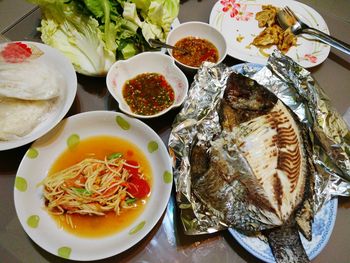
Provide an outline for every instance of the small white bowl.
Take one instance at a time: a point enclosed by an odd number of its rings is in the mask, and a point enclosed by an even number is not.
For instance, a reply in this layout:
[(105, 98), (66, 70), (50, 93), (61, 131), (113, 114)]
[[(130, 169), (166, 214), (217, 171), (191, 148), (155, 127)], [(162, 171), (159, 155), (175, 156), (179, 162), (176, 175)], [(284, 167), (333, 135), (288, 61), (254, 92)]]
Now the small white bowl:
[[(164, 114), (173, 108), (178, 107), (183, 103), (187, 95), (189, 83), (185, 75), (176, 65), (173, 58), (160, 52), (143, 52), (127, 60), (121, 60), (114, 63), (109, 70), (107, 74), (106, 81), (107, 87), (112, 96), (117, 100), (120, 110), (131, 116), (144, 119), (157, 117)], [(133, 112), (131, 110), (124, 98), (122, 92), (123, 87), (127, 80), (129, 80), (142, 73), (157, 73), (163, 75), (174, 91), (175, 95), (175, 99), (173, 105), (154, 115), (140, 115)]]
[[(227, 46), (226, 41), (223, 35), (216, 29), (210, 25), (206, 23), (195, 21), (190, 21), (192, 22), (187, 22), (179, 25), (172, 29), (169, 33), (167, 37), (166, 43), (173, 46), (180, 40), (186, 37), (192, 36), (208, 40), (216, 47), (219, 53), (219, 58), (217, 64), (221, 63), (227, 55)], [(175, 60), (185, 72), (194, 72), (198, 70), (198, 67), (194, 67), (184, 64), (180, 62), (174, 58)], [(172, 49), (167, 49), (168, 53), (173, 57), (172, 53)]]

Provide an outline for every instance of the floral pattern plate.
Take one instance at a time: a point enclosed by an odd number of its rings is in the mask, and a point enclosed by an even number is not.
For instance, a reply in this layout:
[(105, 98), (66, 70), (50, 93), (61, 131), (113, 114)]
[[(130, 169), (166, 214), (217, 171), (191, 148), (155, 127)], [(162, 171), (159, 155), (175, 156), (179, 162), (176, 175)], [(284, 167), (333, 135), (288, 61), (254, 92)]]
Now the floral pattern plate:
[[(233, 57), (244, 61), (261, 64), (266, 64), (268, 57), (276, 47), (274, 46), (261, 52), (257, 47), (250, 45), (253, 40), (263, 29), (258, 27), (258, 23), (255, 18), (255, 14), (262, 10), (262, 5), (272, 5), (278, 7), (288, 6), (306, 23), (310, 26), (329, 34), (329, 30), (326, 23), (319, 13), (310, 7), (300, 2), (289, 0), (221, 0), (214, 5), (211, 12), (209, 23), (220, 31), (224, 36), (227, 42), (228, 48), (228, 54)], [(290, 48), (286, 55), (290, 57), (303, 67), (307, 68), (315, 66), (321, 63), (327, 58), (330, 51), (330, 47), (305, 35), (297, 37), (297, 45)]]
[[(326, 245), (330, 237), (335, 223), (337, 210), (338, 198), (333, 198), (332, 200), (328, 201), (316, 215), (314, 221), (312, 225), (312, 241), (307, 241), (302, 234), (300, 234), (301, 240), (307, 254), (310, 260), (313, 260), (323, 249)], [(265, 242), (257, 237), (250, 237), (246, 236), (239, 232), (233, 229), (229, 229), (229, 231), (233, 236), (248, 252), (252, 254), (256, 257), (266, 262), (272, 263), (276, 262), (273, 255), (270, 247), (267, 242)]]
[[(21, 224), (25, 231), (35, 243), (47, 251), (60, 257), (75, 260), (85, 261), (101, 259), (118, 254), (133, 246), (149, 233), (161, 217), (166, 208), (172, 190), (172, 172), (171, 159), (161, 138), (150, 128), (142, 122), (121, 113), (102, 111), (93, 111), (75, 115), (63, 120), (51, 131), (31, 145), (24, 157), (20, 165), (16, 176), (14, 190), (14, 198), (16, 211)], [(120, 232), (106, 237), (96, 238), (82, 238), (69, 233), (58, 227), (56, 223), (44, 208), (44, 201), (42, 195), (42, 188), (36, 185), (46, 177), (48, 171), (58, 156), (68, 147), (75, 145), (85, 138), (99, 135), (121, 137), (137, 145), (149, 161), (152, 169), (153, 179), (151, 193), (145, 208), (141, 215), (131, 225)]]

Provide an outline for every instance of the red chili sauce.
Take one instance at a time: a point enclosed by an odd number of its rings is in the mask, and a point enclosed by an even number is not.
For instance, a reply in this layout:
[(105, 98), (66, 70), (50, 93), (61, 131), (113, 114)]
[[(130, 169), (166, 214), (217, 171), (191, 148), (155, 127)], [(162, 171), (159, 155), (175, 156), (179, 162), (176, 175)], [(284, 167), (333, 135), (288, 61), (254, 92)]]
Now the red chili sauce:
[(218, 62), (219, 57), (219, 53), (217, 49), (214, 44), (207, 40), (191, 36), (183, 38), (175, 43), (175, 47), (182, 49), (188, 50), (188, 53), (183, 51), (174, 49), (172, 53), (175, 59), (186, 65), (194, 67), (198, 67), (205, 61), (213, 62), (214, 63)]
[(134, 78), (129, 80), (124, 84), (122, 92), (123, 96), (126, 101), (132, 112), (141, 115), (153, 115), (158, 113), (171, 106), (174, 102), (175, 94), (173, 89), (170, 85), (166, 80), (164, 76), (158, 73), (144, 73), (138, 75)]

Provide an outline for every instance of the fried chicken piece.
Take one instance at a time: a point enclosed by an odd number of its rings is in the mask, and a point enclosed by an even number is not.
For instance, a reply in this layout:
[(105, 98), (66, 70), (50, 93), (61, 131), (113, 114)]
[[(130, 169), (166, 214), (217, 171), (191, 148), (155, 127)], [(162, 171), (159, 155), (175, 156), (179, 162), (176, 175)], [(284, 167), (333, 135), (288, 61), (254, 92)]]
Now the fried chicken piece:
[(255, 17), (258, 22), (258, 26), (261, 28), (266, 27), (259, 35), (255, 37), (252, 43), (255, 46), (259, 48), (268, 48), (272, 46), (272, 45), (276, 45), (279, 50), (284, 53), (287, 53), (290, 48), (291, 47), (296, 45), (296, 38), (289, 29), (284, 31), (279, 25), (277, 21), (277, 16), (278, 8), (271, 5), (262, 5), (262, 11), (258, 12)]
[(291, 29), (288, 29), (283, 32), (283, 33), (281, 41), (277, 44), (278, 49), (284, 53), (289, 52), (287, 51), (291, 48), (289, 47), (295, 46), (297, 41), (295, 35), (289, 30)]
[(262, 11), (258, 12), (255, 17), (258, 22), (258, 26), (261, 28), (265, 27), (269, 27), (275, 24), (276, 17), (278, 10), (277, 8), (271, 5), (263, 5), (262, 7)]
[(282, 39), (283, 37), (283, 30), (277, 25), (273, 25), (270, 27), (268, 27), (263, 30), (258, 36), (254, 38), (253, 42), (253, 46), (254, 45), (258, 47), (269, 47), (272, 45), (278, 45)]

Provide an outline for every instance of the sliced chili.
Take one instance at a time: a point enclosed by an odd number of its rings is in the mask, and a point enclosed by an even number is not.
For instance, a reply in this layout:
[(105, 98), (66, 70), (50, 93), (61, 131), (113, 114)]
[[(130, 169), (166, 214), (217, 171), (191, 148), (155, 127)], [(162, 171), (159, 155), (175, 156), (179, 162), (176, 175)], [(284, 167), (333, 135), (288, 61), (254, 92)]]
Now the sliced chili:
[(142, 115), (153, 115), (158, 113), (169, 107), (174, 103), (175, 95), (174, 91), (163, 75), (156, 73), (145, 73), (137, 75), (135, 78), (129, 80), (124, 84), (123, 89), (123, 96), (125, 100), (130, 108), (132, 112)]

